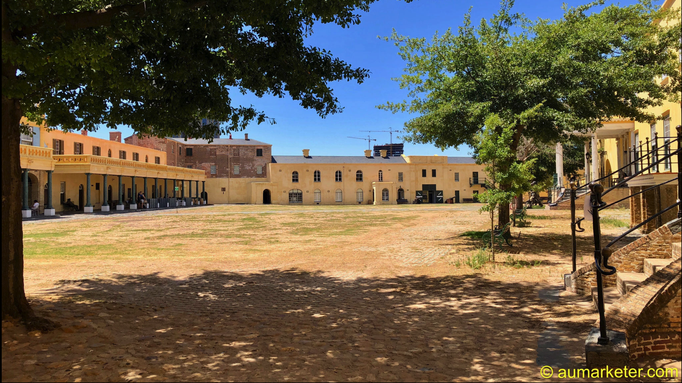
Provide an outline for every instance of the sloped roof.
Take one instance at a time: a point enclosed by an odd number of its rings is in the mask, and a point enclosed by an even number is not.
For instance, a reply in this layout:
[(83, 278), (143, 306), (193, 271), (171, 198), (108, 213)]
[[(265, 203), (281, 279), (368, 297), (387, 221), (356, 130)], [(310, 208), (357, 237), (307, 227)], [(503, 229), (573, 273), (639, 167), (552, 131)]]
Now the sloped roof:
[(341, 164), (345, 163), (360, 164), (402, 164), (406, 163), (404, 159), (396, 156), (384, 158), (378, 157), (352, 156), (315, 156), (303, 157), (302, 155), (294, 156), (284, 156), (276, 155), (272, 157), (272, 163), (293, 164), (303, 164), (307, 163), (314, 164)]
[(238, 145), (257, 146), (270, 146), (270, 144), (255, 140), (251, 139), (247, 140), (243, 139), (227, 139), (223, 138), (215, 139), (210, 143), (205, 139), (196, 139), (174, 138), (167, 138), (171, 140), (187, 145), (233, 145), (240, 146)]
[(448, 157), (448, 164), (476, 164), (476, 160), (474, 158), (470, 157)]

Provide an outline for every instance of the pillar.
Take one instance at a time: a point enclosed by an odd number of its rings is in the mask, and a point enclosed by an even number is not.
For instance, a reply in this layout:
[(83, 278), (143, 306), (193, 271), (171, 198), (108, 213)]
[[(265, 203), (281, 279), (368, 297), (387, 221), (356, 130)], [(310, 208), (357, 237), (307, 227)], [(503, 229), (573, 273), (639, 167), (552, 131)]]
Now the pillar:
[(93, 208), (91, 204), (91, 173), (86, 173), (86, 203), (84, 207), (84, 212), (87, 213), (93, 213)]
[(23, 199), (22, 204), (22, 218), (31, 218), (31, 210), (29, 204), (28, 178), (29, 173), (29, 169), (24, 169), (22, 175), (22, 195)]
[(52, 177), (53, 171), (51, 170), (50, 169), (47, 173), (48, 196), (48, 197), (44, 211), (44, 215), (47, 216), (54, 216), (55, 214), (55, 209), (53, 208), (52, 191)]
[(563, 153), (563, 147), (561, 143), (556, 143), (556, 163), (557, 183), (557, 187), (562, 189), (563, 185), (563, 179), (564, 175), (563, 166), (563, 162), (564, 158)]
[(176, 190), (177, 180), (173, 180), (173, 198), (177, 198), (176, 194)]
[(122, 177), (120, 174), (118, 177), (118, 203), (116, 209), (117, 211), (122, 210), (120, 211), (124, 210), (123, 196), (122, 183)]
[(156, 203), (155, 201), (156, 206), (153, 207), (157, 208), (159, 207), (159, 203), (160, 195), (158, 187), (158, 177), (156, 178), (155, 179), (154, 194)]
[(188, 185), (189, 187), (188, 192), (188, 196), (190, 200), (190, 205), (194, 204), (193, 203), (192, 198), (192, 190), (191, 184), (192, 186), (191, 180), (188, 180)]
[(108, 204), (108, 189), (107, 174), (103, 174), (103, 202), (101, 206), (101, 211), (103, 212), (107, 212), (111, 209), (110, 208)]
[(599, 177), (599, 164), (598, 143), (596, 133), (594, 133), (591, 139), (591, 143), (592, 169), (592, 180), (596, 180), (601, 177)]
[(148, 192), (148, 190), (147, 177), (144, 177), (144, 193), (145, 199), (146, 199), (150, 198)]
[(584, 162), (585, 182), (587, 183), (591, 182), (592, 178), (591, 179), (590, 168), (588, 158), (589, 148), (589, 144), (586, 142), (584, 146)]
[(195, 181), (196, 193), (196, 198), (198, 199), (200, 198), (199, 191), (199, 181), (197, 181), (199, 180)]
[(130, 209), (132, 210), (136, 210), (137, 208), (136, 200), (137, 198), (137, 194), (135, 180), (136, 176), (132, 176), (132, 200), (130, 204)]
[(180, 182), (181, 183), (180, 187), (181, 195), (181, 199), (185, 200), (184, 199), (184, 180), (181, 179)]

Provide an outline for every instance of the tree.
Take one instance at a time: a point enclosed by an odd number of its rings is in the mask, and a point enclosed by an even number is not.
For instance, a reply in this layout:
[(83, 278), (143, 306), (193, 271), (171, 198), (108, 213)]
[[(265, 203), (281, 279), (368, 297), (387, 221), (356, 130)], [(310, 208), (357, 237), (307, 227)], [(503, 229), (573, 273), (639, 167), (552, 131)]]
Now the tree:
[[(509, 146), (515, 153), (523, 136), (540, 145), (546, 145), (565, 140), (571, 133), (592, 131), (615, 115), (641, 122), (649, 121), (657, 117), (646, 112), (646, 108), (660, 104), (680, 91), (680, 71), (677, 56), (680, 35), (679, 26), (673, 24), (681, 17), (673, 11), (660, 9), (647, 0), (627, 7), (609, 6), (596, 13), (586, 14), (590, 9), (604, 1), (596, 1), (588, 5), (565, 10), (564, 18), (555, 21), (541, 20), (531, 22), (518, 13), (511, 13), (514, 0), (503, 0), (500, 11), (489, 20), (483, 19), (478, 27), (473, 27), (468, 13), (456, 34), (449, 30), (441, 36), (435, 35), (429, 44), (424, 38), (411, 38), (398, 35), (395, 31), (390, 39), (399, 47), (399, 54), (407, 63), (404, 74), (398, 80), (401, 88), (409, 89), (408, 99), (397, 103), (389, 102), (378, 107), (394, 112), (406, 112), (419, 114), (405, 124), (408, 140), (420, 143), (432, 143), (443, 149), (466, 144), (474, 147), (476, 134), (482, 130), (488, 117), (494, 113), (507, 125), (513, 126), (513, 134)], [(499, 226), (509, 222), (509, 207), (500, 205)], [(652, 80), (663, 73), (672, 78), (665, 86)], [(523, 120), (522, 116), (531, 110), (535, 110), (530, 119)], [(502, 182), (500, 190), (508, 190), (513, 186)], [(671, 21), (670, 27), (658, 20)]]
[[(311, 33), (315, 22), (334, 23), (344, 27), (359, 23), (358, 11), (367, 11), (373, 0), (290, 1), (284, 0), (114, 0), (85, 1), (81, 0), (2, 0), (2, 174), (2, 316), (23, 317), (29, 327), (48, 328), (53, 324), (37, 317), (30, 308), (24, 293), (22, 227), (20, 209), (21, 194), (19, 148), (21, 116), (67, 130), (95, 130), (100, 123), (114, 129), (118, 124), (129, 125), (139, 134), (149, 134), (163, 137), (183, 133), (187, 136), (210, 139), (219, 131), (241, 130), (253, 120), (260, 123), (270, 118), (253, 106), (232, 105), (231, 92), (288, 96), (322, 116), (339, 112), (341, 108), (330, 87), (330, 82), (341, 80), (362, 82), (368, 75), (368, 70), (352, 67), (326, 50), (304, 45), (304, 38)], [(198, 124), (201, 118), (226, 122), (225, 126)]]
[[(486, 119), (485, 128), (477, 134), (474, 146), (475, 155), (478, 164), (484, 164), (487, 177), (486, 182), (486, 190), (479, 195), (479, 200), (485, 204), (480, 210), (489, 213), (491, 222), (490, 235), (492, 261), (495, 262), (494, 218), (495, 210), (508, 205), (513, 198), (529, 188), (532, 177), (531, 172), (536, 160), (518, 161), (516, 153), (512, 150), (510, 145), (514, 138), (514, 126), (505, 125), (501, 118), (497, 115), (493, 114)], [(510, 186), (502, 189), (502, 185)]]

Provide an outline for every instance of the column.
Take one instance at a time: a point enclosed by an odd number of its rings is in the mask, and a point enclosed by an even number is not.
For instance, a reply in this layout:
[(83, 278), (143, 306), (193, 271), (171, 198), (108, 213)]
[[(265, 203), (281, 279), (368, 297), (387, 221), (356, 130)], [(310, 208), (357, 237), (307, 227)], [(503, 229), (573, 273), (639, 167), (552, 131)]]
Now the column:
[(173, 180), (173, 189), (172, 187), (173, 194), (173, 198), (177, 198), (176, 194), (177, 180)]
[(563, 179), (564, 175), (563, 166), (563, 162), (564, 158), (563, 153), (563, 147), (561, 143), (556, 143), (556, 163), (557, 183), (557, 187), (562, 189), (563, 185)]
[(192, 186), (191, 180), (188, 180), (189, 187), (188, 192), (188, 196), (190, 200), (190, 205), (194, 204), (193, 203), (192, 198), (192, 190), (191, 184)]
[(181, 183), (180, 187), (181, 195), (181, 199), (185, 200), (184, 199), (184, 195), (185, 197), (184, 190), (184, 180), (181, 179), (180, 182)]
[(108, 202), (108, 191), (107, 174), (103, 174), (103, 201), (101, 207), (101, 211), (104, 212), (109, 212), (110, 208)]
[(132, 176), (132, 199), (130, 205), (130, 209), (132, 210), (136, 210), (137, 208), (136, 199), (137, 201), (137, 194), (135, 180), (136, 176)]
[(93, 208), (91, 204), (91, 173), (86, 173), (86, 203), (84, 207), (84, 212), (87, 213), (93, 213)]
[(207, 204), (207, 197), (205, 193), (205, 181), (202, 181), (202, 196), (204, 204)]
[(28, 178), (29, 170), (27, 169), (23, 169), (22, 178), (23, 191), (22, 195), (23, 199), (22, 204), (22, 218), (31, 218), (31, 210), (29, 204)]
[(167, 183), (168, 179), (166, 178), (164, 178), (164, 192), (163, 196), (165, 201), (166, 201), (166, 206), (164, 207), (169, 207), (169, 202), (166, 200), (170, 197), (169, 196), (167, 188)]
[(146, 200), (148, 200), (150, 198), (148, 192), (147, 177), (144, 177), (144, 195)]
[(199, 180), (195, 181), (196, 193), (196, 195), (197, 201), (200, 197), (199, 192), (199, 181), (197, 181)]
[(588, 159), (589, 147), (589, 143), (585, 142), (584, 151), (584, 162), (585, 182), (587, 183), (591, 182), (592, 179), (590, 173), (590, 168)]
[(52, 193), (52, 176), (53, 170), (48, 170), (47, 173), (48, 196), (48, 197), (44, 211), (44, 215), (47, 216), (54, 216), (55, 214), (55, 209), (53, 208)]
[(591, 139), (591, 145), (592, 167), (592, 180), (596, 180), (601, 177), (599, 177), (599, 164), (598, 143), (596, 133), (594, 133)]
[(116, 207), (116, 211), (120, 211), (124, 210), (123, 196), (122, 183), (122, 177), (120, 174), (118, 177), (118, 203)]
[(159, 207), (159, 205), (160, 195), (158, 185), (158, 177), (156, 178), (155, 179), (154, 193), (155, 197), (155, 205), (157, 205), (153, 207), (157, 208)]

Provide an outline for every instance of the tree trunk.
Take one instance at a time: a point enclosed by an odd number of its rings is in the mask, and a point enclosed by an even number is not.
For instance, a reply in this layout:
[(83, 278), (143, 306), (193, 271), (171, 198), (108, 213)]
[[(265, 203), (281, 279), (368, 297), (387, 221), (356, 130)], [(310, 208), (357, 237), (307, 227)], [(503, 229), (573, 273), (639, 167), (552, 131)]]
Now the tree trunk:
[(494, 208), (490, 210), (491, 230), (491, 249), (492, 259), (493, 265), (495, 262), (495, 248), (494, 227)]
[(509, 210), (510, 203), (500, 203), (498, 206), (499, 210), (498, 215), (498, 224), (500, 229), (510, 221), (510, 217)]
[[(20, 161), (20, 122), (22, 115), (20, 103), (18, 99), (9, 99), (2, 95), (2, 120), (0, 152), (1, 163), (0, 168), (2, 205), (1, 214), (2, 224), (0, 245), (2, 262), (2, 318), (10, 317), (23, 319), (29, 331), (34, 330), (48, 331), (55, 328), (58, 324), (43, 318), (37, 317), (30, 306), (25, 295), (24, 282), (23, 235), (21, 207), (22, 203), (22, 189)], [(3, 63), (3, 82), (9, 79), (13, 79), (17, 69)]]

